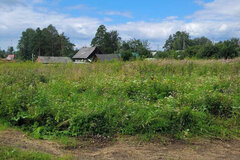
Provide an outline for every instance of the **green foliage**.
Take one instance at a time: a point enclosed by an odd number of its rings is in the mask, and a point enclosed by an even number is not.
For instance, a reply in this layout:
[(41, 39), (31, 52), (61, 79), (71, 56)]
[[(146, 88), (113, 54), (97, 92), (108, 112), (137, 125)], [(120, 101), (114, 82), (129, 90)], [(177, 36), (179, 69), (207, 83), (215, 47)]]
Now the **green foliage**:
[(10, 123), (5, 120), (0, 119), (0, 131), (7, 130), (9, 127), (10, 125), (11, 127)]
[(54, 26), (50, 25), (48, 27), (43, 29), (37, 28), (36, 30), (32, 29), (28, 29), (22, 33), (22, 35), (19, 41), (18, 46), (19, 51), (18, 56), (21, 60), (32, 60), (32, 55), (33, 53), (35, 59), (38, 56), (65, 56), (72, 57), (75, 53), (74, 49), (73, 48), (74, 46), (64, 34), (64, 33), (59, 34), (57, 30)]
[(238, 44), (234, 43), (236, 42), (230, 41), (226, 41), (218, 43), (219, 49), (220, 56), (219, 54), (219, 56), (224, 58), (226, 59), (233, 58), (238, 56), (237, 47), (239, 47)]
[(169, 51), (172, 50), (183, 50), (189, 46), (191, 46), (192, 41), (190, 39), (189, 33), (185, 32), (181, 32), (179, 31), (174, 34), (169, 36), (169, 38), (167, 39), (165, 44), (163, 48)]
[(231, 98), (231, 97), (224, 96), (223, 94), (217, 92), (205, 96), (206, 109), (212, 114), (216, 116), (227, 117), (231, 117), (233, 109), (233, 102)]
[(0, 116), (11, 125), (18, 126), (27, 131), (37, 138), (45, 138), (48, 136), (94, 136), (98, 135), (111, 136), (118, 134), (127, 135), (135, 135), (139, 134), (152, 136), (157, 135), (169, 135), (178, 138), (184, 138), (194, 136), (229, 137), (234, 136), (239, 136), (240, 118), (239, 109), (240, 111), (240, 90), (238, 86), (240, 82), (240, 78), (239, 71), (240, 67), (239, 58), (226, 63), (222, 60), (181, 60), (165, 60), (150, 62), (145, 61), (121, 62), (72, 65), (45, 65), (29, 63), (5, 63), (0, 65)]
[(129, 50), (123, 51), (121, 53), (121, 57), (123, 61), (129, 61), (129, 60), (134, 58), (132, 54), (132, 52), (129, 48)]
[(107, 32), (106, 26), (102, 25), (97, 29), (97, 31), (94, 38), (92, 39), (91, 46), (95, 46), (99, 48), (103, 53), (108, 54), (113, 54), (119, 47), (120, 42), (121, 38), (120, 38), (118, 33), (117, 31), (113, 31)]
[(196, 38), (194, 39), (190, 39), (189, 33), (177, 31), (174, 35), (170, 35), (168, 39), (167, 39), (163, 48), (166, 50), (157, 53), (156, 56), (158, 58), (172, 58), (176, 59), (193, 58), (197, 58), (206, 59), (213, 58), (218, 59), (223, 58), (228, 59), (238, 57), (240, 52), (240, 45), (239, 47), (240, 42), (238, 38), (232, 38), (231, 40), (227, 40), (222, 42), (221, 41), (215, 44), (213, 44), (210, 40), (205, 37)]
[(6, 56), (7, 55), (5, 50), (1, 50), (0, 48), (0, 58), (5, 58)]
[(8, 147), (1, 147), (0, 145), (0, 159), (5, 160), (37, 160), (68, 160), (73, 159), (72, 157), (68, 157), (58, 158), (53, 156), (49, 154), (43, 153), (33, 152), (25, 151)]
[(27, 31), (22, 32), (22, 35), (19, 41), (18, 45), (19, 53), (19, 57), (23, 60), (31, 60), (33, 52), (34, 45), (33, 42), (34, 42), (35, 30), (29, 28), (29, 29), (25, 30)]
[(198, 58), (217, 58), (219, 57), (215, 57), (218, 53), (219, 51), (217, 46), (216, 48), (216, 46), (212, 44), (208, 44), (200, 48), (196, 55)]
[(137, 59), (135, 58), (138, 58), (134, 56), (133, 53), (137, 53), (141, 58), (148, 58), (152, 57), (149, 47), (149, 45), (148, 41), (142, 41), (138, 39), (134, 39), (127, 41), (123, 41), (121, 47), (119, 51), (120, 52), (122, 57), (123, 57), (123, 60)]
[(208, 44), (212, 44), (212, 41), (205, 37), (199, 37), (201, 38), (196, 38), (192, 40), (192, 45), (195, 46), (203, 46)]

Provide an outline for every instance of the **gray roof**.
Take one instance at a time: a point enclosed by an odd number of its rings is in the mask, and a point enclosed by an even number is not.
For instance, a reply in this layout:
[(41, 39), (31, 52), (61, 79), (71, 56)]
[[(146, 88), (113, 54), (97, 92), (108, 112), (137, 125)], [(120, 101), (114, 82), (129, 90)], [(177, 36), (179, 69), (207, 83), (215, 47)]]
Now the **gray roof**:
[(38, 62), (46, 64), (53, 63), (68, 63), (72, 62), (71, 58), (67, 57), (55, 57), (43, 56), (39, 56), (38, 58)]
[(86, 59), (87, 58), (95, 51), (96, 47), (84, 47), (80, 49), (73, 57), (73, 59)]
[(97, 58), (101, 61), (108, 61), (115, 60), (119, 60), (120, 58), (118, 54), (96, 54)]

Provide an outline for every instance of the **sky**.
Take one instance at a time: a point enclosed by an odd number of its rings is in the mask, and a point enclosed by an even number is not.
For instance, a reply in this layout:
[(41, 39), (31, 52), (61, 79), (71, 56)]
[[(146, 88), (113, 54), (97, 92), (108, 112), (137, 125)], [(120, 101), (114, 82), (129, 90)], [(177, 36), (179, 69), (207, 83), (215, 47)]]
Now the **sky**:
[(35, 29), (38, 27), (42, 28), (46, 27), (50, 24), (54, 25), (60, 33), (64, 32), (76, 46), (77, 48), (90, 45), (91, 40), (94, 36), (99, 25), (104, 24), (108, 30), (117, 30), (124, 41), (134, 38), (149, 41), (151, 49), (161, 49), (169, 35), (173, 34), (177, 31), (185, 31), (189, 33), (192, 38), (204, 36), (215, 42), (232, 38), (233, 37), (240, 38), (240, 0), (0, 0), (0, 49), (7, 49), (9, 45), (16, 47), (23, 31), (29, 28)]

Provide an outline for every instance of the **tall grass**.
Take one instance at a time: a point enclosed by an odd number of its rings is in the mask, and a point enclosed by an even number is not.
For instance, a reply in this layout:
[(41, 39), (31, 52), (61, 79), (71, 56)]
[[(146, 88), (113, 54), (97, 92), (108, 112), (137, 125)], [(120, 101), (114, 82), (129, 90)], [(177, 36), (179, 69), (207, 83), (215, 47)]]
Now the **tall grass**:
[(29, 63), (9, 63), (0, 64), (0, 116), (8, 121), (13, 125), (19, 126), (39, 137), (47, 135), (80, 136), (85, 135), (89, 136), (98, 135), (110, 136), (118, 134), (127, 135), (145, 134), (152, 135), (168, 135), (179, 138), (195, 136), (222, 137), (228, 137), (239, 136), (240, 118), (239, 110), (240, 108), (240, 59), (232, 60), (184, 60), (180, 61), (174, 60), (162, 60), (151, 62), (144, 61), (126, 62), (97, 63), (93, 64), (45, 65)]

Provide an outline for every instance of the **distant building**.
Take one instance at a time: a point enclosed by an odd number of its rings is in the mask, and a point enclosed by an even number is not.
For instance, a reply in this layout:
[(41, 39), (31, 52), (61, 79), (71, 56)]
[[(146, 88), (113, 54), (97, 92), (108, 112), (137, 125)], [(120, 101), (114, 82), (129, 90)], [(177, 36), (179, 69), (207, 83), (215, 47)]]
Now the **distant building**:
[(120, 56), (117, 54), (96, 54), (96, 60), (98, 60), (102, 62), (107, 61), (116, 60), (120, 60)]
[(158, 59), (155, 58), (146, 58), (145, 61), (154, 61)]
[(43, 56), (39, 56), (37, 60), (38, 63), (48, 64), (59, 63), (70, 63), (72, 62), (71, 58), (67, 57), (57, 57)]
[(13, 55), (8, 55), (6, 59), (8, 61), (13, 61), (15, 56)]
[(157, 53), (157, 51), (151, 51), (152, 56), (155, 56)]
[(139, 53), (135, 52), (132, 52), (132, 56), (136, 58), (139, 58)]
[(82, 48), (74, 55), (72, 59), (73, 59), (75, 63), (82, 63), (96, 61), (96, 55), (99, 54), (104, 54), (96, 47), (84, 47)]

